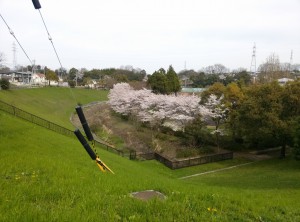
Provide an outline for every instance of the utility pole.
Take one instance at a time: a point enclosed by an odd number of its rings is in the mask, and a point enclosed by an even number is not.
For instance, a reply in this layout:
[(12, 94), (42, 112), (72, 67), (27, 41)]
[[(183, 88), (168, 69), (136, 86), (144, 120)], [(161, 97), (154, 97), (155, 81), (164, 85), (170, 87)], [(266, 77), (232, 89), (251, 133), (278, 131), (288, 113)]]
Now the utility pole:
[(79, 73), (80, 72), (76, 71), (76, 78), (75, 76), (76, 80), (76, 88), (77, 86), (77, 81)]
[(36, 73), (35, 72), (35, 62), (36, 62), (34, 58), (33, 63), (32, 70), (32, 74)]
[(16, 70), (17, 69), (17, 65), (16, 52), (17, 51), (15, 42), (13, 42), (12, 50), (13, 52), (13, 70)]
[(252, 57), (250, 69), (250, 74), (255, 75), (256, 75), (256, 45), (254, 42)]

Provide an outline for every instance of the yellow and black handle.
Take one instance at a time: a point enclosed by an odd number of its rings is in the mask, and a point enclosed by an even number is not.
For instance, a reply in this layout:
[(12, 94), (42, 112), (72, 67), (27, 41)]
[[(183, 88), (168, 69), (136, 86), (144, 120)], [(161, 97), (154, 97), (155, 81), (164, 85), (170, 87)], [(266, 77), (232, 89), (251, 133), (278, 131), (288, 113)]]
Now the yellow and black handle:
[[(91, 158), (91, 159), (95, 160), (97, 165), (100, 169), (103, 172), (107, 171), (106, 170), (114, 174), (114, 172), (103, 162), (103, 160), (102, 162), (97, 154), (97, 152), (95, 148), (95, 153), (92, 149), (89, 144), (86, 140), (78, 128), (74, 132), (74, 133)], [(93, 147), (94, 149), (95, 142), (89, 127), (84, 115), (81, 107), (79, 106), (75, 108), (79, 118), (84, 130), (87, 137), (89, 141), (92, 141)]]

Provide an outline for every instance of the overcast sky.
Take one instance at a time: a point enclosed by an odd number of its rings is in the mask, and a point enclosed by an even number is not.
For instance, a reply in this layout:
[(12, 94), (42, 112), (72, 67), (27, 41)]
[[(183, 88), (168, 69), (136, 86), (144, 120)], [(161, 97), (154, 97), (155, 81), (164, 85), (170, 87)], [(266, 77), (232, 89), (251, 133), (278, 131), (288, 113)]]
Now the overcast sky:
[[(41, 11), (49, 30), (63, 66), (67, 68), (118, 68), (123, 65), (130, 65), (144, 69), (150, 74), (162, 67), (166, 69), (171, 63), (177, 72), (184, 69), (186, 60), (186, 69), (199, 70), (204, 67), (218, 63), (222, 64), (231, 69), (242, 67), (249, 69), (251, 64), (252, 49), (255, 41), (257, 47), (256, 58), (257, 66), (263, 62), (272, 53), (276, 53), (279, 57), (281, 62), (289, 62), (292, 49), (294, 63), (300, 63), (300, 0), (154, 0), (91, 0), (87, 1), (77, 0), (40, 0)], [(60, 67), (42, 22), (39, 12), (35, 10), (31, 0), (0, 0), (0, 12), (17, 37), (31, 59), (36, 61), (36, 64), (45, 65), (53, 69)], [(5, 54), (7, 66), (12, 67), (13, 59), (12, 47), (14, 40), (1, 18), (0, 21), (0, 52)], [(28, 66), (29, 62), (18, 45), (17, 50), (17, 64)]]

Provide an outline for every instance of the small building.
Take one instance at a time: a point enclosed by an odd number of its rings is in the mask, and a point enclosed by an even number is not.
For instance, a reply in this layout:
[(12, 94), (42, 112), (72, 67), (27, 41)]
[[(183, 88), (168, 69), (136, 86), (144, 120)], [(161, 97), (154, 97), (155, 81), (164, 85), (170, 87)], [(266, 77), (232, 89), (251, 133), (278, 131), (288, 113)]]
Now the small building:
[(90, 80), (86, 85), (86, 87), (93, 89), (97, 88), (97, 84), (98, 85), (96, 80)]
[(184, 93), (200, 93), (204, 91), (206, 89), (204, 88), (190, 88), (182, 87), (181, 92)]
[(293, 79), (287, 78), (282, 78), (277, 80), (280, 85), (284, 85), (288, 82), (291, 81), (295, 81)]
[(32, 77), (32, 73), (30, 72), (13, 72), (11, 80), (11, 82), (17, 85), (24, 84), (30, 84)]

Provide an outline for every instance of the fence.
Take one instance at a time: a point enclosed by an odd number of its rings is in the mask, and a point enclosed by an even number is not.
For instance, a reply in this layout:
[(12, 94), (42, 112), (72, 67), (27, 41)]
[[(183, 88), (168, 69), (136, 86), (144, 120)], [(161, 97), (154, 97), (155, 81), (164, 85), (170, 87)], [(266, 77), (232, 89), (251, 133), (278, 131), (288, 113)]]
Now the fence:
[(153, 152), (148, 152), (146, 153), (137, 153), (136, 155), (141, 159), (147, 160), (151, 160), (155, 159), (155, 153)]
[[(157, 153), (150, 152), (148, 153), (142, 153), (138, 154), (133, 150), (120, 150), (110, 145), (97, 140), (95, 140), (95, 145), (102, 148), (119, 155), (131, 159), (136, 159), (137, 156), (146, 160), (155, 159), (159, 161), (168, 167), (172, 169), (177, 169), (185, 167), (203, 164), (213, 162), (220, 161), (233, 158), (233, 153), (229, 152), (218, 154), (209, 155), (201, 157), (195, 158), (191, 158), (184, 160), (177, 160), (173, 161), (166, 158)], [(6, 103), (0, 100), (0, 110), (4, 111), (17, 117), (21, 118), (30, 122), (48, 129), (60, 134), (71, 137), (75, 137), (74, 132), (71, 130), (34, 115), (16, 107)]]
[[(25, 111), (9, 104), (2, 101), (0, 101), (0, 110), (4, 111), (15, 116), (23, 119), (35, 124), (53, 131), (60, 134), (71, 137), (75, 138), (74, 132), (71, 130), (56, 124), (32, 114)], [(94, 141), (97, 146), (124, 157), (128, 157), (130, 159), (135, 159), (136, 153), (135, 155), (135, 151), (129, 150), (127, 151), (119, 150), (114, 147), (110, 145), (97, 140)]]
[(154, 153), (154, 158), (168, 167), (172, 169), (177, 169), (185, 167), (193, 166), (203, 164), (220, 161), (230, 159), (234, 158), (233, 157), (233, 152), (224, 152), (226, 153), (214, 154), (201, 157), (191, 158), (183, 160), (170, 160), (164, 157), (157, 153)]
[(70, 130), (64, 127), (63, 127), (51, 122), (32, 114), (25, 111), (16, 107), (1, 101), (0, 102), (0, 108), (1, 110), (20, 118), (26, 120), (35, 124), (51, 130), (63, 135), (74, 137), (74, 135), (73, 131)]

